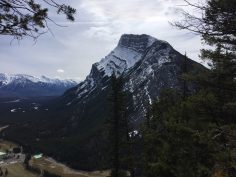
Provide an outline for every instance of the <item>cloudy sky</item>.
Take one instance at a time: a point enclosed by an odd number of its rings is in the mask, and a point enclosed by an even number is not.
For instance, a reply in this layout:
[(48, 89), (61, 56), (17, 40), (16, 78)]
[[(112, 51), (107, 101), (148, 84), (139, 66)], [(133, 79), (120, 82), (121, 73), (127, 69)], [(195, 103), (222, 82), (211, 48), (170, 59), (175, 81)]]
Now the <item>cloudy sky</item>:
[[(57, 23), (68, 26), (66, 27), (59, 27), (51, 23), (49, 24), (53, 34), (48, 33), (40, 37), (36, 43), (31, 39), (24, 39), (20, 41), (11, 41), (12, 37), (0, 36), (0, 72), (9, 73), (21, 73), (39, 76), (43, 75), (51, 77), (70, 78), (78, 80), (83, 80), (89, 72), (92, 64), (98, 61), (109, 53), (116, 45), (121, 35), (125, 33), (140, 34), (148, 34), (160, 39), (168, 41), (175, 49), (182, 53), (186, 51), (188, 56), (196, 61), (200, 61), (198, 56), (201, 45), (200, 37), (196, 35), (192, 34), (187, 31), (180, 31), (171, 26), (169, 23), (180, 19), (179, 8), (184, 8), (194, 13), (194, 9), (185, 6), (184, 0), (115, 0), (70, 0), (69, 3), (77, 9), (76, 19), (74, 23), (70, 23), (65, 20), (64, 16), (58, 17), (54, 17), (55, 13), (52, 9), (51, 14)], [(190, 0), (193, 2), (198, 2), (198, 0)]]

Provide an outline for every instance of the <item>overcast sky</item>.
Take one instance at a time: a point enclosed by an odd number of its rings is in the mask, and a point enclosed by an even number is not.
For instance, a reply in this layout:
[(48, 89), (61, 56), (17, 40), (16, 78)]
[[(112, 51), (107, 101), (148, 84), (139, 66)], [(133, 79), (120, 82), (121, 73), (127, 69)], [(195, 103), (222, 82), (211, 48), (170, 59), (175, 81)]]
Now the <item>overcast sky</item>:
[[(78, 80), (83, 80), (89, 72), (93, 63), (99, 61), (111, 51), (117, 44), (119, 39), (122, 34), (148, 34), (159, 39), (166, 40), (177, 50), (182, 53), (186, 51), (188, 56), (196, 61), (200, 61), (198, 56), (201, 45), (200, 37), (185, 31), (179, 31), (168, 23), (180, 19), (179, 8), (184, 8), (193, 12), (195, 10), (181, 5), (185, 5), (184, 0), (70, 0), (69, 3), (77, 9), (76, 19), (74, 23), (68, 23), (63, 16), (53, 18), (60, 24), (67, 25), (67, 27), (59, 27), (50, 23), (50, 27), (55, 35), (48, 33), (39, 38), (35, 45), (33, 39), (24, 39), (19, 42), (15, 41), (11, 42), (12, 37), (0, 36), (0, 72), (9, 73), (21, 73), (39, 76), (43, 75), (51, 77), (70, 78)], [(198, 2), (198, 0), (190, 0), (193, 2)]]

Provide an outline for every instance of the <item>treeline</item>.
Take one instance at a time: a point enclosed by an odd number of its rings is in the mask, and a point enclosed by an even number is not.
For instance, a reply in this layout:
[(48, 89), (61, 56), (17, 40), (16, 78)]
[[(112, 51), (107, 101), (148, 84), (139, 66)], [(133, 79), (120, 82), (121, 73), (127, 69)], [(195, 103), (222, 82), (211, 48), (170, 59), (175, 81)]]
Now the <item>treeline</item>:
[[(110, 143), (110, 166), (112, 170), (111, 177), (135, 176), (158, 177), (236, 177), (236, 39), (236, 1), (226, 0), (208, 0), (206, 5), (187, 3), (202, 12), (203, 17), (199, 18), (185, 12), (185, 19), (181, 22), (173, 24), (181, 29), (186, 29), (201, 34), (203, 42), (213, 47), (201, 50), (201, 57), (208, 60), (210, 67), (209, 71), (203, 72), (192, 76), (183, 63), (183, 72), (181, 78), (182, 87), (178, 90), (167, 89), (162, 91), (157, 101), (152, 104), (148, 109), (144, 124), (142, 125), (140, 133), (135, 132), (130, 129), (128, 120), (126, 119), (124, 95), (122, 91), (122, 77), (116, 78), (114, 75), (112, 79), (111, 100), (111, 114), (108, 122), (108, 126)], [(191, 90), (188, 86), (190, 83), (195, 85), (195, 90)]]

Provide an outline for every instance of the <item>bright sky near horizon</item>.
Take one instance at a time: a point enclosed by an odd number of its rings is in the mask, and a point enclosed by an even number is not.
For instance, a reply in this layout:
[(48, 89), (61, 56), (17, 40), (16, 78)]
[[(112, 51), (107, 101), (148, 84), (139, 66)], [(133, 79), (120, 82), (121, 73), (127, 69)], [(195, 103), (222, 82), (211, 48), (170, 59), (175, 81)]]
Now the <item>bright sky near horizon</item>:
[[(20, 41), (11, 41), (12, 37), (4, 36), (0, 36), (0, 73), (19, 73), (37, 76), (43, 75), (54, 78), (57, 77), (65, 79), (68, 78), (77, 80), (83, 80), (89, 74), (92, 64), (99, 61), (109, 53), (117, 44), (119, 39), (122, 34), (147, 34), (162, 40), (168, 41), (175, 49), (182, 53), (187, 52), (188, 57), (200, 62), (199, 56), (199, 51), (202, 46), (200, 36), (195, 35), (187, 31), (181, 31), (176, 29), (168, 23), (181, 19), (179, 9), (182, 8), (194, 12), (193, 8), (186, 6), (185, 0), (121, 0), (117, 1), (113, 0), (72, 0), (68, 1), (62, 0), (77, 9), (76, 21), (72, 23), (66, 21), (64, 16), (56, 17), (54, 11), (50, 11), (57, 23), (67, 25), (67, 27), (59, 27), (51, 23), (50, 27), (54, 35), (48, 33), (40, 37), (36, 43), (31, 39), (26, 38)], [(198, 0), (191, 0), (191, 2), (198, 2)]]

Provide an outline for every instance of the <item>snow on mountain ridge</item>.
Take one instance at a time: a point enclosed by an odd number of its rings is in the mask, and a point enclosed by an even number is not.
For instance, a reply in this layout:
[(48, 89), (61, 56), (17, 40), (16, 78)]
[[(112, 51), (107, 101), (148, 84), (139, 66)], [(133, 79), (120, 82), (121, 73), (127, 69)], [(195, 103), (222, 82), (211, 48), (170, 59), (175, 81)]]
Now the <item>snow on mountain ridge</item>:
[(43, 83), (58, 84), (65, 84), (63, 85), (70, 84), (76, 84), (77, 82), (73, 80), (67, 79), (69, 80), (52, 79), (45, 76), (37, 77), (25, 74), (12, 74), (0, 73), (0, 81), (2, 84), (3, 85), (7, 85), (13, 82), (22, 83), (22, 84), (28, 81), (30, 81), (34, 83), (39, 83), (39, 82)]
[(42, 97), (55, 96), (59, 96), (63, 94), (66, 90), (76, 86), (77, 85), (79, 84), (75, 81), (69, 80), (51, 79), (44, 76), (38, 77), (36, 77), (24, 74), (4, 74), (0, 73), (0, 98), (6, 98), (4, 97), (12, 98), (10, 97), (21, 98)]
[(0, 82), (2, 85), (6, 85), (10, 82), (10, 78), (9, 75), (4, 73), (5, 74), (0, 73)]
[(124, 71), (133, 66), (136, 62), (140, 60), (142, 55), (139, 53), (133, 50), (123, 47), (117, 46), (113, 51), (104, 58), (98, 63), (97, 62), (97, 67), (99, 70), (103, 70), (107, 76), (111, 76), (113, 72), (118, 76), (124, 72)]

